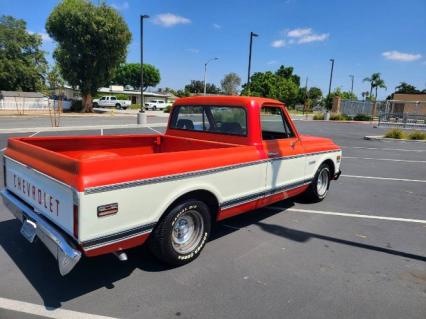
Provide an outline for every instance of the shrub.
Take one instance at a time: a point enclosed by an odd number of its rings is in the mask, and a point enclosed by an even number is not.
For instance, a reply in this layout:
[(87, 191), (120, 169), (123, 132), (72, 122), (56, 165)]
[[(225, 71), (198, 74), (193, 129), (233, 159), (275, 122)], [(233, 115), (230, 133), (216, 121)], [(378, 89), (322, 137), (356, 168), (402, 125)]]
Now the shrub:
[(136, 104), (131, 104), (130, 109), (134, 109), (135, 110), (140, 109), (140, 103)]
[(82, 101), (80, 100), (73, 100), (71, 104), (70, 111), (73, 112), (81, 112), (83, 109)]
[(353, 119), (353, 120), (358, 121), (371, 121), (372, 119), (373, 118), (369, 115), (363, 114), (357, 114)]
[(171, 111), (172, 105), (170, 104), (171, 105), (167, 105), (164, 111), (164, 113), (170, 113)]
[(349, 121), (353, 119), (349, 116), (345, 114), (337, 113), (335, 113), (330, 115), (330, 120), (335, 121)]
[(413, 140), (426, 140), (426, 134), (425, 132), (415, 131), (410, 133), (409, 132), (408, 139)]
[(401, 129), (395, 128), (390, 130), (385, 133), (384, 137), (389, 138), (397, 139), (401, 139), (405, 138), (405, 134)]
[(322, 113), (316, 113), (315, 115), (314, 113), (313, 120), (324, 120), (324, 114)]

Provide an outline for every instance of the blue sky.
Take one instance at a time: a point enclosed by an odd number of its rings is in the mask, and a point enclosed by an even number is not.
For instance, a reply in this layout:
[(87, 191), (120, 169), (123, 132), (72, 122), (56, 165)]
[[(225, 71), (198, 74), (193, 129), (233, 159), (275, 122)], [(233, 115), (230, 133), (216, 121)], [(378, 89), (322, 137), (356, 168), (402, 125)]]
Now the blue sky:
[[(260, 36), (254, 40), (253, 51), (252, 72), (278, 69), (280, 64), (294, 67), (296, 73), (302, 77), (302, 83), (309, 76), (308, 86), (319, 86), (325, 93), (328, 88), (330, 65), (329, 58), (336, 59), (333, 88), (340, 87), (345, 90), (350, 90), (350, 74), (355, 75), (355, 94), (367, 90), (369, 85), (361, 80), (374, 72), (381, 72), (389, 90), (379, 92), (379, 97), (386, 97), (402, 80), (422, 89), (426, 88), (426, 0), (384, 0), (380, 1), (348, 0), (266, 0), (262, 1), (248, 0), (208, 1), (176, 0), (108, 0), (124, 17), (133, 35), (127, 58), (127, 62), (138, 62), (140, 58), (139, 47), (139, 15), (143, 13), (152, 16), (145, 22), (145, 62), (153, 64), (160, 69), (162, 79), (159, 87), (181, 88), (192, 79), (202, 79), (204, 63), (211, 58), (220, 57), (209, 64), (207, 80), (218, 85), (226, 72), (237, 72), (245, 82), (247, 74), (249, 31), (257, 32)], [(26, 20), (29, 31), (43, 34), (45, 51), (52, 52), (55, 44), (45, 33), (44, 27), (47, 16), (58, 1), (48, 0), (39, 1), (27, 0), (0, 0), (0, 14), (7, 14)]]

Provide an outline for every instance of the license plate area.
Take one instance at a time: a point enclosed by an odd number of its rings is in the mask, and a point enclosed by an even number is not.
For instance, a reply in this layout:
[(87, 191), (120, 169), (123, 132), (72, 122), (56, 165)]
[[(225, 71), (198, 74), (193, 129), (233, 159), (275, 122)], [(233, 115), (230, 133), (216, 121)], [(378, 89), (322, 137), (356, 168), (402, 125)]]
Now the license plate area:
[(33, 243), (36, 235), (36, 232), (37, 224), (31, 220), (25, 219), (22, 225), (20, 232), (23, 236), (25, 238), (31, 243)]

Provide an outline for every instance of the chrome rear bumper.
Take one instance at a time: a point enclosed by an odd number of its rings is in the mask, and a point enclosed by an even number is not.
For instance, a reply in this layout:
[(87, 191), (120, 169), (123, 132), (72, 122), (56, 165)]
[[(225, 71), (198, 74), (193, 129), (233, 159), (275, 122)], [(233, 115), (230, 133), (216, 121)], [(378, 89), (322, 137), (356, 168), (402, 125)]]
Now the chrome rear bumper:
[(75, 248), (75, 245), (59, 230), (53, 226), (36, 213), (22, 201), (7, 190), (2, 190), (0, 194), (6, 207), (8, 207), (15, 217), (23, 223), (27, 218), (36, 224), (36, 236), (40, 239), (53, 255), (58, 262), (60, 274), (63, 276), (69, 273), (79, 261), (81, 257), (81, 252)]

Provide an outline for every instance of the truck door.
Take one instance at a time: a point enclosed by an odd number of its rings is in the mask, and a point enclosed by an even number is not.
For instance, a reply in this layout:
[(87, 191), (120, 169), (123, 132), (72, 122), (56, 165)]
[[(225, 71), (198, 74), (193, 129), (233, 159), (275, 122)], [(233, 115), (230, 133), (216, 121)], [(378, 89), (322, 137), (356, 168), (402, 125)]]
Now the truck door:
[(266, 185), (267, 193), (265, 196), (265, 201), (269, 197), (275, 196), (281, 199), (287, 198), (286, 192), (295, 188), (302, 186), (305, 182), (304, 180), (305, 160), (304, 150), (297, 132), (293, 130), (286, 113), (278, 106), (265, 106), (261, 108), (261, 121), (263, 146), (268, 158)]

